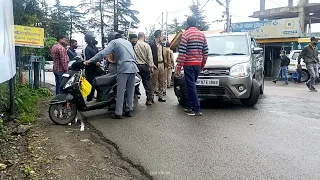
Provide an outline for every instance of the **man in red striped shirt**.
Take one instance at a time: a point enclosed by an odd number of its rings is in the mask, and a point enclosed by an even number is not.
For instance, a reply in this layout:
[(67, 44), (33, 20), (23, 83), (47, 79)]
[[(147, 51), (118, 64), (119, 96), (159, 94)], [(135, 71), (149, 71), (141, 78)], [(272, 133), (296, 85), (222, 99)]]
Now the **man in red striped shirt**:
[(206, 63), (208, 56), (208, 47), (207, 42), (205, 36), (196, 26), (196, 19), (193, 17), (189, 17), (187, 20), (188, 29), (182, 34), (181, 39), (179, 50), (179, 55), (177, 61), (177, 74), (181, 76), (181, 72), (182, 66), (184, 71), (184, 75), (187, 87), (187, 99), (188, 99), (186, 111), (187, 115), (194, 116), (202, 116), (200, 109), (200, 104), (197, 93), (196, 86), (196, 82), (201, 70), (203, 69)]

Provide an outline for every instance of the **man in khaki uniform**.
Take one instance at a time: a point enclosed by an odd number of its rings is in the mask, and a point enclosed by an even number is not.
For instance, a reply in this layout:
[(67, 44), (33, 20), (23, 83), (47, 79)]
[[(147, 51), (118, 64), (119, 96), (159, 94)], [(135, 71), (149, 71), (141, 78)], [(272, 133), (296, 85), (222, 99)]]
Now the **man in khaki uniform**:
[(136, 56), (136, 61), (139, 72), (138, 72), (142, 79), (142, 83), (143, 83), (147, 98), (146, 105), (148, 106), (152, 105), (153, 99), (152, 87), (151, 74), (154, 70), (154, 65), (153, 58), (150, 46), (145, 41), (145, 35), (142, 31), (138, 34), (138, 38), (136, 42), (134, 35), (130, 35), (129, 39), (132, 44), (134, 47), (135, 52)]
[(166, 65), (164, 54), (164, 49), (161, 43), (162, 43), (162, 31), (160, 30), (156, 30), (154, 33), (155, 40), (150, 45), (152, 51), (153, 61), (156, 68), (154, 71), (154, 73), (152, 75), (152, 93), (154, 93), (156, 89), (157, 83), (158, 85), (158, 93), (159, 91), (158, 97), (159, 97), (158, 101), (161, 102), (166, 102), (166, 101), (163, 97), (164, 90), (165, 70), (165, 63)]
[(164, 49), (164, 55), (166, 60), (165, 75), (164, 87), (165, 89), (164, 95), (166, 95), (166, 92), (167, 88), (170, 88), (171, 84), (172, 71), (174, 64), (173, 56), (173, 52), (170, 48), (170, 44), (168, 43), (166, 43), (166, 47)]

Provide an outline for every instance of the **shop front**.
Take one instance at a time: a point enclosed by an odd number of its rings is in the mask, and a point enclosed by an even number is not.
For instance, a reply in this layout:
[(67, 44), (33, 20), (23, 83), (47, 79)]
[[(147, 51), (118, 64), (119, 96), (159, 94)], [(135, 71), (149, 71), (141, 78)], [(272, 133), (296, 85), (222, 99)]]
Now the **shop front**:
[(231, 25), (232, 32), (250, 32), (252, 36), (256, 39), (259, 45), (264, 49), (265, 63), (265, 77), (274, 77), (278, 73), (280, 64), (280, 53), (283, 49), (288, 55), (294, 48), (294, 44), (298, 42), (299, 36), (301, 32), (300, 28), (300, 24), (298, 18), (290, 18), (286, 19), (271, 20), (261, 21), (236, 23)]

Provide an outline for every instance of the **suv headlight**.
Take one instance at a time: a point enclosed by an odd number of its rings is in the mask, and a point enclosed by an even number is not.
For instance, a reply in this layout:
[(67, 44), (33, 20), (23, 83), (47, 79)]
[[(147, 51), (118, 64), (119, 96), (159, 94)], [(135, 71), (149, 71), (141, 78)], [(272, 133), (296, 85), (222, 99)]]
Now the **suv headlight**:
[(231, 67), (230, 70), (230, 76), (235, 77), (244, 77), (248, 76), (251, 70), (250, 64), (247, 62), (245, 63), (237, 64)]
[(64, 87), (64, 89), (66, 89), (72, 86), (75, 80), (75, 76), (72, 76), (67, 82)]

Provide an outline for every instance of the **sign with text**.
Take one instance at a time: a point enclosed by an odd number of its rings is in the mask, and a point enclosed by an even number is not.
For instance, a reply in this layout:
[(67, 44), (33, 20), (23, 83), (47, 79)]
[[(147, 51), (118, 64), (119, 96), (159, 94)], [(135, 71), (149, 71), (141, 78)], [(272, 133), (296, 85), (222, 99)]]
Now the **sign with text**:
[(25, 26), (15, 25), (15, 45), (17, 46), (21, 46), (39, 48), (43, 48), (44, 46), (44, 30), (43, 28), (29, 27)]
[(15, 47), (14, 40), (14, 24), (13, 11), (12, 0), (0, 0), (0, 54), (0, 70), (1, 74), (0, 79), (0, 83), (4, 82), (12, 78), (16, 73)]
[(231, 24), (231, 31), (234, 32), (250, 32), (254, 38), (259, 39), (278, 38), (282, 38), (299, 37), (301, 33), (300, 23), (298, 18), (290, 18), (286, 19), (270, 20), (263, 21), (245, 22), (239, 23), (235, 23)]

